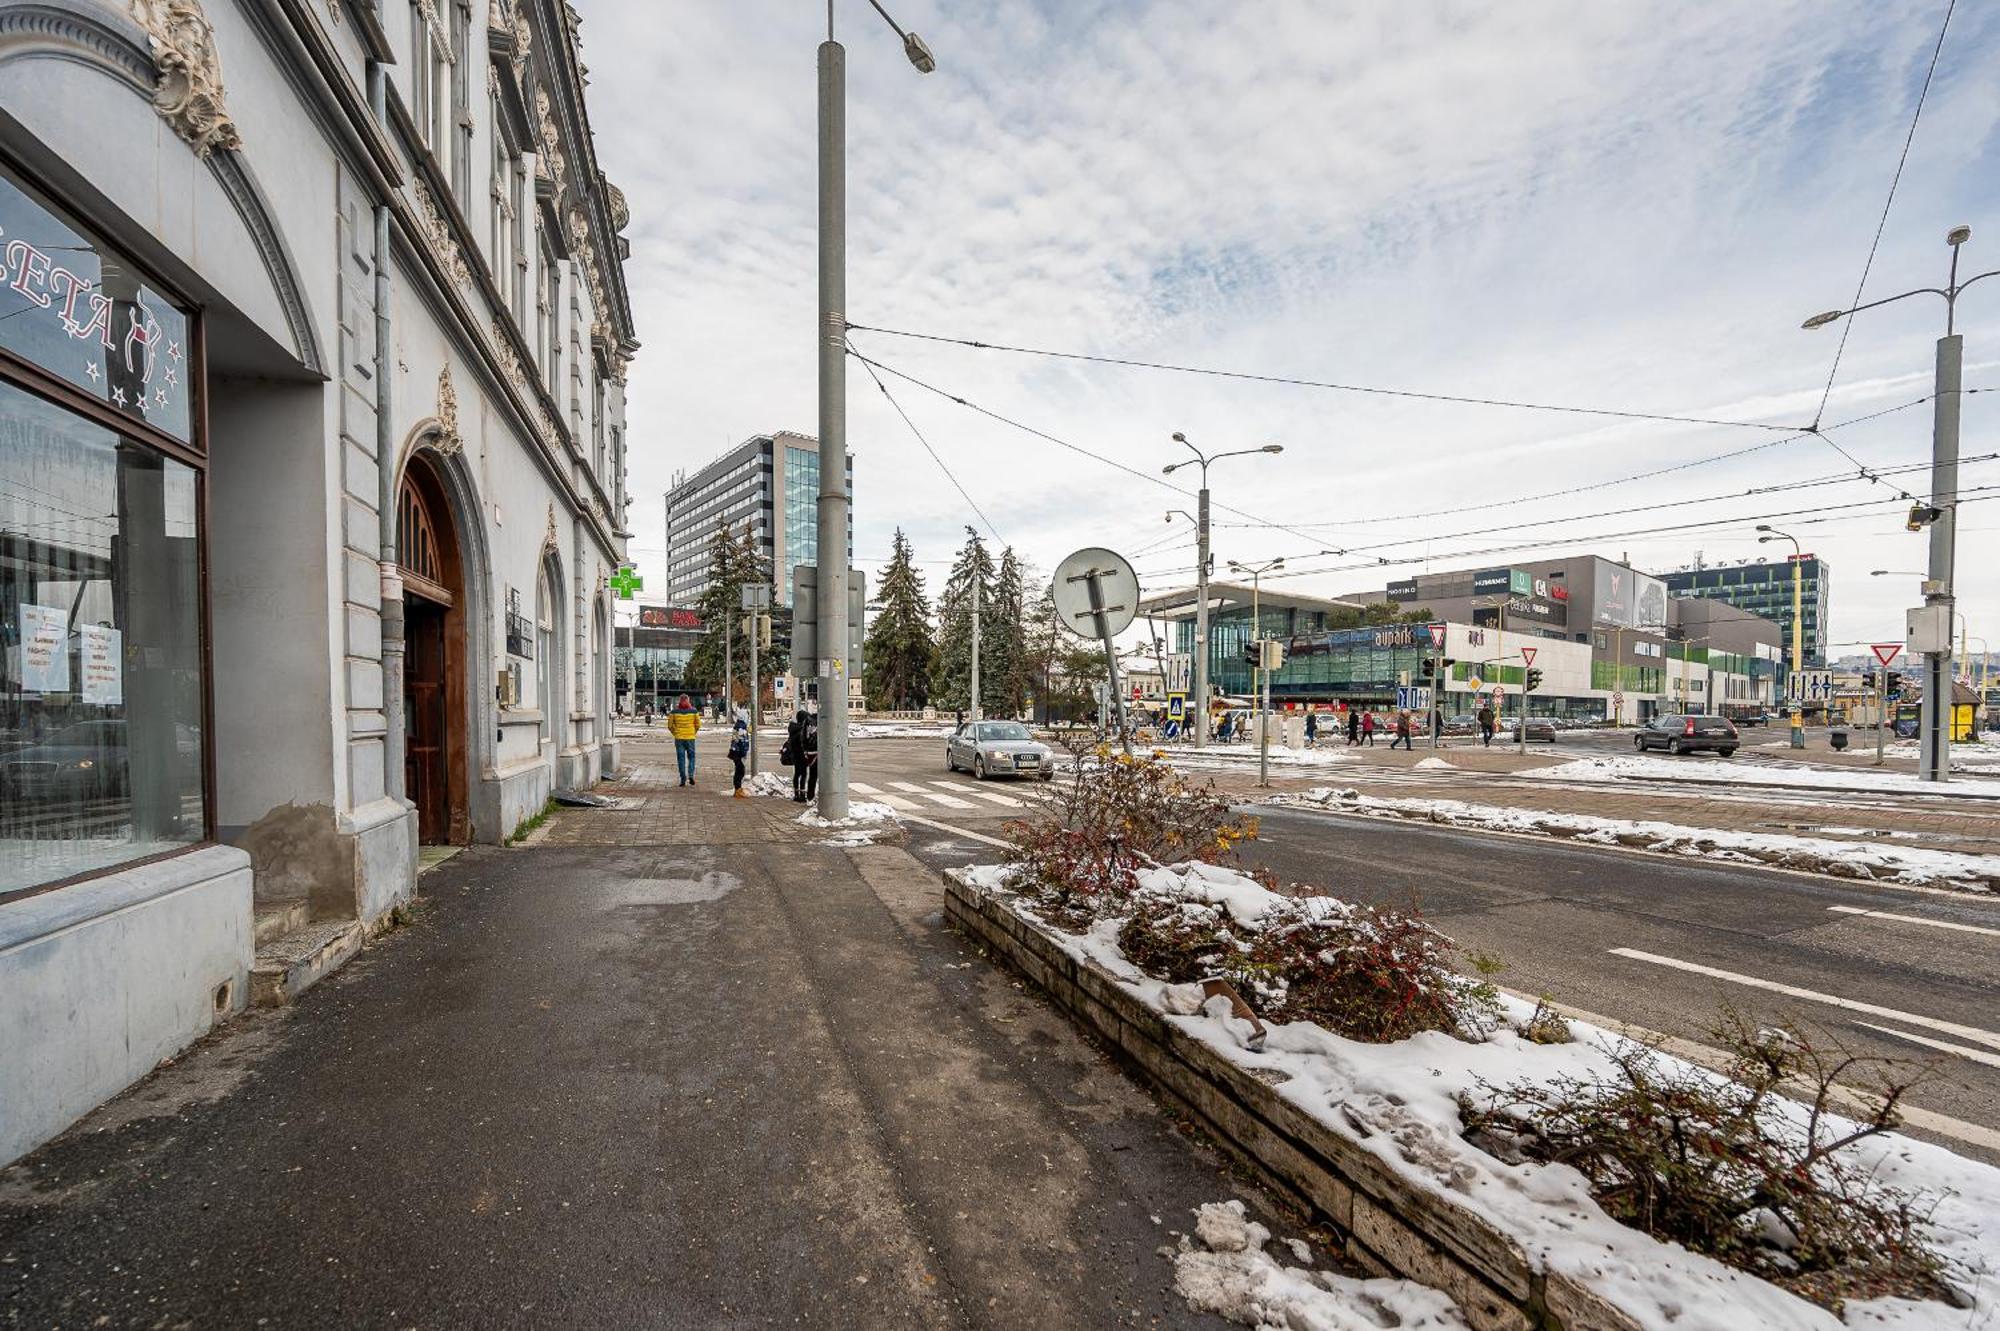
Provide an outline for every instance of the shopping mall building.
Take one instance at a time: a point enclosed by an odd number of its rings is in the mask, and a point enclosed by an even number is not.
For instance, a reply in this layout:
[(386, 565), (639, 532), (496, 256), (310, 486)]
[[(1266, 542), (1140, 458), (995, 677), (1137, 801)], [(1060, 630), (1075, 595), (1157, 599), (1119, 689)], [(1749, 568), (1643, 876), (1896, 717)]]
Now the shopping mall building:
[(275, 999), (351, 951), (414, 887), (421, 843), (500, 842), (561, 786), (589, 785), (615, 762), (607, 577), (623, 559), (624, 380), (636, 344), (622, 276), (624, 203), (594, 162), (573, 9), (550, 0), (0, 0), (0, 1004), (0, 1164), (47, 1138), (261, 993)]
[[(1673, 710), (1711, 710), (1739, 714), (1774, 706), (1780, 656), (1777, 625), (1722, 602), (1670, 597), (1660, 580), (1599, 556), (1581, 556), (1419, 576), (1333, 598), (1210, 582), (1210, 685), (1222, 695), (1248, 700), (1253, 683), (1245, 647), (1257, 635), (1286, 642), (1286, 663), (1270, 680), (1274, 706), (1341, 705), (1393, 709), (1399, 685), (1423, 685), (1423, 662), (1451, 660), (1438, 701), (1447, 718), (1476, 711), (1483, 698), (1514, 714), (1530, 662), (1543, 678), (1528, 703), (1531, 714), (1630, 723)], [(1196, 596), (1185, 587), (1144, 601), (1143, 613), (1173, 623), (1175, 651), (1192, 652)], [(1405, 622), (1355, 625), (1364, 606), (1386, 604)]]

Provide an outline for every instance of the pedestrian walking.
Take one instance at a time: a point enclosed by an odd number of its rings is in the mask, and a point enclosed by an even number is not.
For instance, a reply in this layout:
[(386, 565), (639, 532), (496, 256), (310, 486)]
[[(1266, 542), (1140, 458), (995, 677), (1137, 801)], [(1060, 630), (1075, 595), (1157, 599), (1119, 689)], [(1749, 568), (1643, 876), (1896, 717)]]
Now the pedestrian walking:
[(1431, 726), (1432, 738), (1436, 744), (1442, 745), (1444, 732), (1444, 721), (1441, 708), (1431, 711)]
[(1482, 738), (1483, 746), (1490, 747), (1495, 729), (1495, 714), (1490, 701), (1481, 705), (1477, 712), (1477, 719)]
[(674, 742), (679, 786), (688, 787), (695, 785), (696, 739), (701, 723), (701, 713), (693, 704), (688, 694), (682, 693), (668, 718), (670, 734)]
[(1305, 744), (1307, 748), (1315, 748), (1318, 732), (1318, 722), (1316, 709), (1309, 709), (1306, 715), (1304, 727)]
[(1232, 736), (1233, 712), (1225, 712), (1222, 717), (1216, 735), (1218, 742), (1226, 744), (1231, 742)]
[(793, 767), (793, 800), (804, 804), (816, 795), (818, 746), (816, 717), (801, 707), (788, 727), (787, 738), (782, 758)]
[(1358, 710), (1350, 706), (1347, 712), (1347, 742), (1349, 746), (1357, 746), (1360, 742), (1360, 736), (1361, 716)]
[(1401, 745), (1406, 751), (1413, 750), (1412, 736), (1413, 730), (1411, 717), (1408, 710), (1402, 710), (1398, 712), (1394, 725), (1395, 736), (1390, 747), (1392, 751)]
[(747, 798), (743, 788), (746, 772), (745, 764), (750, 750), (750, 735), (747, 721), (739, 717), (735, 722), (731, 741), (727, 753), (733, 765), (733, 798)]
[(1362, 716), (1361, 726), (1362, 742), (1369, 747), (1373, 747), (1375, 742), (1376, 720), (1372, 711), (1365, 711)]

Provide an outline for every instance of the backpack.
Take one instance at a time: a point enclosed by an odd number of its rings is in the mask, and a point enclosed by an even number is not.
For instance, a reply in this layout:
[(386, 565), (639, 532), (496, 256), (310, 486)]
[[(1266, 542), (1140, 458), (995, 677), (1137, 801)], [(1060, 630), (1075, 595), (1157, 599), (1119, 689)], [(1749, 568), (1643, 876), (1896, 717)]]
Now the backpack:
[(789, 733), (779, 752), (779, 762), (785, 766), (796, 766), (798, 762), (794, 736)]
[(726, 755), (732, 759), (747, 757), (750, 747), (749, 740), (747, 734), (739, 732), (732, 740)]

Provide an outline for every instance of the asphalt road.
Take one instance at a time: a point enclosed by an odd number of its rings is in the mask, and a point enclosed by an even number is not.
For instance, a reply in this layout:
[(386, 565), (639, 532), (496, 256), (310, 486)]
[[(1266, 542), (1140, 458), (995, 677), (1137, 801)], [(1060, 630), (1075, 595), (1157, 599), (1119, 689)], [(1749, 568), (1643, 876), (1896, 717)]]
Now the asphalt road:
[[(1498, 981), (1508, 989), (1689, 1043), (1686, 1051), (1700, 1055), (1725, 1003), (1762, 1021), (1799, 1020), (1861, 1054), (1927, 1064), (1924, 1080), (1909, 1097), (1911, 1131), (2000, 1164), (2000, 902), (1956, 893), (1905, 891), (1784, 872), (1299, 809), (1263, 808), (1263, 834), (1245, 856), (1250, 864), (1364, 900), (1419, 908), (1470, 953), (1490, 954), (1506, 965)], [(875, 740), (855, 745), (856, 782), (905, 794), (913, 854), (939, 867), (991, 859), (1007, 812), (964, 792), (941, 790), (977, 807), (951, 809), (904, 787), (928, 788), (943, 778), (940, 742)], [(993, 782), (990, 794), (1031, 800), (1034, 792)]]

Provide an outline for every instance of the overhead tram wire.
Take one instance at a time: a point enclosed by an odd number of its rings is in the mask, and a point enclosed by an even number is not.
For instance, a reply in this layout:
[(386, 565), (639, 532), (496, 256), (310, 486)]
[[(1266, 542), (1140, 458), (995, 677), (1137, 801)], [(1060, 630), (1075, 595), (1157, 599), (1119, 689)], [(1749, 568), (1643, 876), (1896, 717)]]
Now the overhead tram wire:
[[(863, 363), (991, 419), (1044, 440), (1057, 446), (1187, 498), (1198, 498), (1195, 493), (1148, 473), (972, 402), (870, 357), (853, 346), (850, 341), (847, 352)], [(1224, 503), (1212, 501), (1213, 507), (1262, 523), (1274, 530), (1285, 531), (1311, 542), (1317, 539), (1309, 534)], [(1340, 555), (1348, 552), (1336, 550)]]
[(972, 512), (978, 516), (998, 544), (1006, 544), (991, 521), (969, 494), (898, 401), (888, 389), (874, 369), (853, 347), (851, 342), (846, 344), (849, 352), (862, 361), (872, 380), (918, 441), (965, 501)]
[(847, 330), (1023, 355), (1341, 392), (1448, 403), (1655, 422), (1796, 433), (1796, 426), (1619, 409), (1547, 403), (1401, 389), (1178, 364), (1107, 355), (1037, 348), (876, 326), (848, 323)]
[[(1927, 69), (1881, 213), (1849, 307), (1859, 306), (1893, 204), (1955, 9), (1956, 0), (1948, 0)], [(1821, 423), (1854, 321), (1850, 318), (1843, 320), (1842, 330), (1813, 423), (1808, 429), (1815, 434), (1821, 433)], [(1833, 447), (1857, 466), (1862, 465), (1835, 442), (1827, 440)]]

